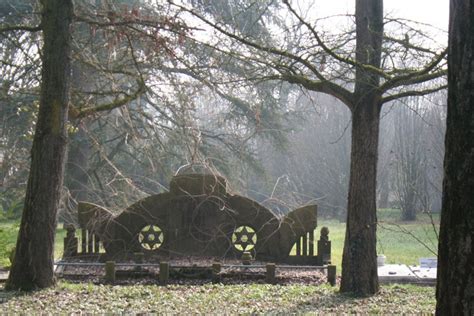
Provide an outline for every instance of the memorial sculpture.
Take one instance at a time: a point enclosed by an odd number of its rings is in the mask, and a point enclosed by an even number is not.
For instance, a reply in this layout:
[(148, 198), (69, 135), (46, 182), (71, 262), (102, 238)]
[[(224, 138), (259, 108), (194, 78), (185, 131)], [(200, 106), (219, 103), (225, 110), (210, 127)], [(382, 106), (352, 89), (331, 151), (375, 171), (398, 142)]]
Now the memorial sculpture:
[(320, 265), (330, 262), (330, 244), (327, 227), (322, 230), (322, 238), (317, 244), (317, 254), (314, 250), (314, 234), (317, 224), (317, 205), (309, 205), (296, 209), (283, 216), (279, 216), (255, 201), (245, 197), (228, 192), (226, 180), (220, 175), (203, 166), (190, 165), (179, 170), (171, 180), (169, 192), (149, 196), (133, 204), (116, 216), (104, 208), (91, 203), (81, 202), (78, 208), (79, 225), (81, 229), (80, 251), (77, 251), (78, 240), (69, 229), (65, 242), (65, 256), (88, 255), (99, 253), (99, 247), (102, 243), (106, 258), (116, 260), (138, 253), (144, 253), (145, 258), (191, 256), (221, 258), (241, 258), (243, 253), (250, 253), (254, 259), (264, 261)]

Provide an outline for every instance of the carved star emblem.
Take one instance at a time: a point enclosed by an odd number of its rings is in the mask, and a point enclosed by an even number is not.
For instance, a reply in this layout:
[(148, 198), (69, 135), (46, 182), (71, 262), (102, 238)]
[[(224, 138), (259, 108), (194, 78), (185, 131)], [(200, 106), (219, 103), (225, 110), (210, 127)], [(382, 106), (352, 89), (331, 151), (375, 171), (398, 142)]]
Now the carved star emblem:
[(151, 250), (155, 250), (159, 248), (163, 242), (164, 238), (163, 232), (162, 231), (158, 226), (154, 225), (146, 225), (140, 232), (138, 237), (140, 244), (144, 249)]
[(234, 232), (232, 236), (232, 244), (233, 242), (235, 248), (240, 251), (246, 251), (250, 250), (254, 248), (257, 241), (257, 236), (254, 229), (250, 227), (246, 226), (239, 226)]

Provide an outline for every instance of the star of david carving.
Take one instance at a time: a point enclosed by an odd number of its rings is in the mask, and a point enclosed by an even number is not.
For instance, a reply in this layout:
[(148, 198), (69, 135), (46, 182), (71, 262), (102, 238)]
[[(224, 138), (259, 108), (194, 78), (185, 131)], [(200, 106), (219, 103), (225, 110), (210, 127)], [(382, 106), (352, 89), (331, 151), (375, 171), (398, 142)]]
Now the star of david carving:
[(232, 236), (232, 241), (236, 249), (242, 251), (246, 251), (250, 250), (254, 248), (257, 241), (257, 236), (255, 232), (255, 230), (250, 227), (246, 226), (239, 226), (234, 232)]
[(146, 225), (140, 232), (138, 237), (140, 244), (144, 249), (151, 250), (155, 250), (159, 248), (163, 242), (164, 238), (163, 232), (162, 231), (158, 226), (154, 225)]

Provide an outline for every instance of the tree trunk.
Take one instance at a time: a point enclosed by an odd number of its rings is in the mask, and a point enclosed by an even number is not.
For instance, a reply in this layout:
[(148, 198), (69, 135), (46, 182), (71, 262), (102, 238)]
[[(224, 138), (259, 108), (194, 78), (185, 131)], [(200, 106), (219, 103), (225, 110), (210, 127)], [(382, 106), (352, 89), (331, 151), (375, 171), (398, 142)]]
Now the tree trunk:
[(387, 174), (382, 180), (383, 181), (380, 188), (379, 189), (378, 200), (378, 204), (377, 202), (379, 208), (388, 208), (389, 206), (389, 196), (390, 192), (389, 177)]
[(376, 257), (376, 227), (377, 223), (376, 214), (376, 169), (377, 163), (380, 107), (375, 96), (370, 99), (361, 100), (360, 106), (356, 106), (353, 111), (352, 124), (351, 170), (350, 175), (347, 222), (343, 256), (342, 269), (341, 292), (352, 292), (359, 295), (369, 295), (378, 292), (379, 285), (378, 281)]
[[(379, 288), (376, 258), (376, 184), (380, 111), (379, 75), (367, 71), (361, 67), (357, 67), (354, 92), (354, 103), (349, 105), (352, 113), (351, 167), (349, 185), (348, 208), (346, 232), (343, 255), (342, 269), (341, 292), (351, 292), (358, 295), (368, 295), (377, 293)], [(356, 59), (359, 63), (376, 67), (380, 67), (383, 29), (383, 0), (356, 0)]]
[[(406, 221), (412, 221), (416, 220), (416, 212), (417, 198), (415, 190), (419, 187), (415, 184), (417, 180), (409, 179), (414, 177), (407, 175), (397, 175), (402, 177), (401, 183), (397, 184), (399, 192), (399, 196), (401, 212), (401, 220)], [(406, 170), (400, 170), (399, 168), (398, 172), (403, 173), (409, 172)]]
[(409, 204), (407, 203), (409, 206), (402, 207), (402, 213), (401, 220), (406, 221), (415, 221), (417, 218), (416, 210), (414, 204), (414, 203)]
[(474, 19), (474, 6), (471, 1), (451, 0), (450, 5), (449, 45), (448, 62), (448, 102), (447, 125), (445, 144), (446, 148), (444, 164), (444, 173), (441, 224), (440, 230), (437, 284), (437, 300), (436, 315), (474, 315)]
[(39, 114), (31, 154), (31, 164), (25, 199), (25, 203), (16, 248), (16, 253), (6, 288), (11, 290), (15, 289), (28, 290), (47, 287), (54, 284), (53, 266), (54, 244), (54, 238), (56, 226), (56, 216), (60, 198), (63, 178), (67, 136), (66, 131), (70, 68), (70, 32), (69, 28), (72, 20), (73, 10), (72, 0), (43, 0), (42, 23), (44, 40), (41, 90)]

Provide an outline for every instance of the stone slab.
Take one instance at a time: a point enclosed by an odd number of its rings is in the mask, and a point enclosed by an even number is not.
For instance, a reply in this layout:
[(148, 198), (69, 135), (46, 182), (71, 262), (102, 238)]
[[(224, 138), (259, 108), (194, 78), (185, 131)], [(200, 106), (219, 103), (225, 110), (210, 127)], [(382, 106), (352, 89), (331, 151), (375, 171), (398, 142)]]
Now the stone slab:
[(410, 266), (402, 264), (388, 264), (383, 266), (378, 267), (379, 283), (403, 283), (426, 284), (436, 284), (436, 278), (437, 268), (422, 268), (419, 266)]
[(9, 271), (1, 269), (0, 272), (0, 282), (4, 282), (8, 279)]

